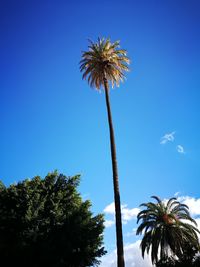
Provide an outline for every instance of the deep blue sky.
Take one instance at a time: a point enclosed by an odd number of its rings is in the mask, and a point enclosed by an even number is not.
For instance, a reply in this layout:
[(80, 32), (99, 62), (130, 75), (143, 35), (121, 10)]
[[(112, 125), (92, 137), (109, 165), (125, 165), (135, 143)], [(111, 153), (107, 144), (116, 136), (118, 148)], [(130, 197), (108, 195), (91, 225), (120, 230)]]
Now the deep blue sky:
[[(111, 91), (113, 118), (115, 125), (122, 203), (127, 203), (129, 208), (137, 207), (141, 202), (148, 201), (151, 195), (158, 195), (163, 198), (172, 196), (177, 192), (199, 198), (200, 155), (200, 128), (199, 124), (200, 114), (199, 102), (200, 98), (199, 80), (200, 62), (200, 4), (198, 0), (159, 0), (87, 1), (0, 0), (0, 116), (1, 120), (0, 143), (0, 178), (7, 184), (37, 175), (44, 176), (55, 169), (68, 175), (82, 174), (80, 190), (84, 197), (92, 200), (94, 213), (100, 212), (113, 201), (112, 178), (109, 145), (109, 139), (104, 94), (91, 89), (81, 77), (79, 70), (79, 63), (82, 51), (87, 49), (88, 39), (96, 40), (98, 36), (110, 37), (112, 41), (120, 39), (122, 47), (126, 49), (131, 60), (130, 71), (127, 75), (127, 80), (118, 88)], [(114, 231), (108, 229), (106, 235), (106, 246), (115, 243)], [(173, 133), (174, 141), (170, 141), (160, 145), (161, 137)], [(178, 144), (184, 149), (184, 153), (178, 153), (177, 148)], [(125, 227), (134, 228), (135, 222)]]

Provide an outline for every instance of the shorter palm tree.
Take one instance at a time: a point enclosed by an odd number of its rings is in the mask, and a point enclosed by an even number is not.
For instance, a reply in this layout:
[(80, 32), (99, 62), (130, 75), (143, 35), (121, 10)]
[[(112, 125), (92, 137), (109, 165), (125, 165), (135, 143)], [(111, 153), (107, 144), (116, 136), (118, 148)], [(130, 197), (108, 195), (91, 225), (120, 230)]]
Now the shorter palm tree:
[(136, 234), (144, 234), (141, 244), (142, 256), (144, 257), (145, 250), (148, 254), (151, 249), (151, 259), (153, 264), (157, 263), (161, 259), (165, 259), (171, 256), (181, 258), (184, 253), (185, 247), (187, 243), (192, 247), (198, 251), (200, 251), (200, 246), (197, 233), (200, 233), (200, 231), (196, 228), (197, 224), (195, 220), (191, 218), (189, 213), (188, 206), (179, 202), (176, 198), (171, 198), (167, 201), (161, 201), (159, 197), (155, 196), (151, 196), (158, 202), (156, 203), (150, 202), (141, 204), (145, 209), (139, 212), (137, 218), (138, 218), (137, 223), (141, 220), (142, 221), (137, 230)]

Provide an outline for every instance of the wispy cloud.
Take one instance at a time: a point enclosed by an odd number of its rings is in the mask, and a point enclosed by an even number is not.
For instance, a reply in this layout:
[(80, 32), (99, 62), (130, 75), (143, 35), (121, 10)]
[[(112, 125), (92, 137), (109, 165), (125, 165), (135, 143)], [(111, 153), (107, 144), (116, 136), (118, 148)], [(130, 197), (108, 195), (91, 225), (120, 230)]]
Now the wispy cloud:
[(103, 211), (108, 214), (114, 214), (115, 213), (115, 209), (114, 202), (112, 202), (112, 203), (106, 206)]
[(115, 224), (115, 221), (113, 220), (105, 220), (104, 225), (107, 229), (108, 228)]
[(162, 137), (161, 138), (160, 144), (167, 144), (165, 143), (174, 141), (174, 139), (175, 131), (174, 131), (170, 133), (167, 133)]
[(140, 211), (140, 209), (138, 208), (134, 208), (130, 209), (126, 207), (128, 206), (125, 204), (123, 205), (122, 206), (122, 219), (125, 224), (129, 221), (133, 219), (136, 219), (137, 215)]
[[(123, 204), (122, 206), (121, 204), (121, 208), (122, 220), (125, 225), (128, 221), (129, 221), (133, 219), (136, 219), (137, 215), (138, 214), (140, 210), (139, 208), (135, 208), (129, 209), (127, 204)], [(114, 202), (112, 202), (112, 203), (105, 207), (104, 211), (107, 215), (108, 214), (114, 215), (115, 213), (115, 209)]]
[(178, 191), (173, 195), (176, 197), (178, 197), (180, 194), (180, 192)]
[(131, 232), (128, 232), (124, 235), (127, 237), (135, 236), (136, 234), (137, 228), (133, 228)]
[(183, 146), (179, 145), (178, 144), (176, 148), (178, 153), (185, 154), (185, 150), (184, 150)]

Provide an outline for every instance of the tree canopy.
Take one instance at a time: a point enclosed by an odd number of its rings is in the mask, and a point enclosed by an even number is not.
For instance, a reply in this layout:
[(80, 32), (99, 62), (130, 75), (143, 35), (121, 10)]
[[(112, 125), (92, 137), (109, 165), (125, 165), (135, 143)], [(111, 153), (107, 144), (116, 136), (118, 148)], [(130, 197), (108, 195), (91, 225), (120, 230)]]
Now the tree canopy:
[(148, 254), (151, 250), (151, 255), (152, 263), (158, 263), (159, 260), (164, 261), (162, 260), (168, 259), (171, 255), (176, 257), (183, 262), (191, 261), (190, 255), (194, 254), (200, 251), (200, 246), (198, 238), (198, 233), (200, 233), (197, 227), (197, 224), (195, 220), (191, 218), (188, 210), (188, 206), (179, 202), (176, 198), (170, 198), (167, 202), (161, 201), (159, 197), (153, 196), (157, 203), (150, 202), (141, 204), (146, 209), (140, 211), (137, 217), (139, 223), (140, 219), (142, 221), (137, 230), (137, 234), (145, 233), (141, 242), (142, 255), (143, 257), (146, 250)]
[(63, 266), (74, 267), (92, 266), (100, 264), (99, 258), (106, 253), (103, 244), (103, 237), (104, 221), (102, 213), (94, 217), (90, 210), (91, 204), (89, 201), (83, 201), (77, 190), (80, 180), (80, 176), (66, 177), (65, 175), (56, 172), (48, 174), (43, 180), (38, 175), (29, 181), (28, 179), (6, 187), (1, 181), (0, 186), (0, 247), (1, 263), (4, 262), (4, 266), (10, 266), (14, 264), (23, 267), (27, 266), (32, 267), (42, 267), (46, 266), (59, 267)]

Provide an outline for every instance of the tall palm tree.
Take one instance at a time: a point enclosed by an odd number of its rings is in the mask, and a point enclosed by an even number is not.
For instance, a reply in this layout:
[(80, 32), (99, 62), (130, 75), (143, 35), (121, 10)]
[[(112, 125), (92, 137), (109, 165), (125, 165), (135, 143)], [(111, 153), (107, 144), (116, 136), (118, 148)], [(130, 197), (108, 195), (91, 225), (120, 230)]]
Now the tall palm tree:
[(122, 225), (121, 215), (120, 196), (118, 174), (115, 140), (112, 118), (109, 96), (109, 83), (113, 87), (115, 85), (119, 86), (120, 81), (123, 81), (125, 77), (124, 72), (129, 70), (128, 66), (129, 60), (126, 54), (126, 50), (120, 49), (119, 45), (119, 41), (111, 43), (110, 39), (98, 38), (98, 41), (95, 43), (90, 40), (89, 50), (85, 52), (82, 52), (82, 59), (80, 62), (80, 69), (83, 74), (83, 79), (87, 79), (90, 86), (100, 90), (102, 86), (105, 91), (106, 103), (110, 136), (110, 143), (112, 163), (113, 177), (114, 194), (115, 208), (116, 228), (117, 250), (117, 257), (118, 267), (125, 267), (124, 260), (123, 244)]
[(136, 222), (142, 221), (137, 230), (136, 234), (144, 234), (141, 244), (142, 255), (143, 257), (146, 250), (148, 254), (151, 248), (151, 259), (153, 264), (158, 262), (161, 259), (166, 259), (171, 256), (175, 256), (181, 258), (185, 250), (186, 245), (188, 244), (199, 252), (200, 246), (198, 238), (197, 233), (200, 233), (200, 231), (196, 228), (197, 224), (195, 220), (191, 218), (188, 210), (188, 206), (179, 202), (176, 198), (171, 198), (167, 201), (161, 201), (159, 197), (153, 196), (157, 203), (150, 202), (141, 204), (145, 209), (139, 212), (137, 217), (138, 221)]

